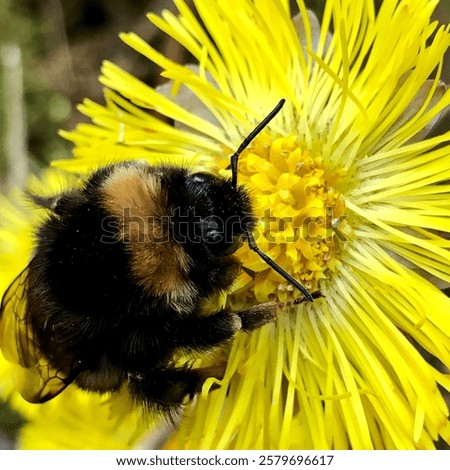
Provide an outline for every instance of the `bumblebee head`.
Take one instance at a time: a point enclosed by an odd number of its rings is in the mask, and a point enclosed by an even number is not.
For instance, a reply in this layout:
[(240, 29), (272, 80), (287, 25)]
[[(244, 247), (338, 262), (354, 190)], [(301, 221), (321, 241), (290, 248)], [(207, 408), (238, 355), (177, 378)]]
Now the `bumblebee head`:
[(247, 233), (254, 228), (255, 224), (250, 197), (246, 189), (240, 186), (234, 187), (231, 180), (206, 172), (198, 172), (186, 174), (183, 184), (182, 197), (179, 193), (179, 205), (174, 207), (173, 211), (174, 217), (171, 228), (172, 236), (177, 242), (189, 245), (196, 251), (205, 250), (212, 255), (218, 257), (232, 255), (243, 243)]

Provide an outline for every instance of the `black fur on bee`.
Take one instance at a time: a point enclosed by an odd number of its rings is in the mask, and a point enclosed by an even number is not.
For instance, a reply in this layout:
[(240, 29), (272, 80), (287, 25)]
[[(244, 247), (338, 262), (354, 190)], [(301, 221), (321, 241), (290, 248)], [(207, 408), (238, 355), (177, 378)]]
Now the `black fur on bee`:
[[(27, 267), (12, 284), (3, 297), (0, 313), (0, 346), (6, 358), (22, 367), (24, 374), (21, 394), (30, 402), (44, 402), (57, 395), (72, 383), (83, 389), (98, 392), (114, 392), (127, 384), (132, 398), (150, 410), (171, 412), (198, 393), (207, 376), (221, 377), (225, 365), (202, 368), (176, 367), (173, 359), (178, 352), (201, 353), (221, 345), (240, 331), (250, 332), (276, 318), (283, 303), (267, 302), (239, 312), (222, 309), (210, 315), (200, 314), (202, 301), (232, 286), (240, 270), (240, 262), (234, 254), (243, 241), (255, 243), (251, 234), (255, 221), (249, 195), (245, 187), (237, 185), (235, 177), (229, 179), (204, 172), (193, 172), (186, 168), (167, 165), (152, 166), (139, 160), (110, 165), (95, 171), (81, 187), (64, 192), (52, 198), (34, 197), (34, 201), (48, 210), (48, 217), (37, 230), (34, 256)], [(290, 276), (277, 265), (280, 273), (290, 280)], [(317, 298), (306, 291), (308, 301)]]

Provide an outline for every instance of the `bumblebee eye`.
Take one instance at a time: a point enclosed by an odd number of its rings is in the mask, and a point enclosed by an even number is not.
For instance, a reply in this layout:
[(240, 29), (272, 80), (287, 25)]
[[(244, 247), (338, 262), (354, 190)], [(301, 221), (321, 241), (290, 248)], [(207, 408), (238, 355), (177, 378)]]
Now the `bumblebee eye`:
[(219, 218), (213, 217), (215, 218), (208, 218), (203, 221), (203, 241), (216, 256), (226, 256), (234, 253), (242, 244), (242, 235), (233, 234), (226, 230), (223, 223)]
[(211, 229), (207, 231), (205, 235), (205, 239), (206, 243), (210, 244), (214, 244), (221, 243), (223, 240), (223, 233), (216, 229)]
[(208, 244), (215, 245), (222, 245), (225, 241), (224, 225), (220, 218), (214, 216), (210, 216), (203, 219), (202, 223), (202, 227), (203, 241)]

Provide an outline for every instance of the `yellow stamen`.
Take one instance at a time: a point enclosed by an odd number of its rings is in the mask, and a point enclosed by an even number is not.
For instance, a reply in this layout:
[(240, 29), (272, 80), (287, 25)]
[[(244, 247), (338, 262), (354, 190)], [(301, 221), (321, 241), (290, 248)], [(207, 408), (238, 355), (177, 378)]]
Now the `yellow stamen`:
[[(339, 243), (339, 237), (344, 237), (342, 229), (348, 225), (345, 220), (345, 200), (337, 187), (345, 172), (327, 169), (320, 156), (305, 149), (295, 136), (281, 137), (273, 140), (267, 135), (262, 135), (255, 141), (253, 146), (242, 154), (239, 163), (239, 183), (252, 188), (252, 192), (258, 224), (254, 233), (260, 247), (276, 260), (279, 264), (288, 269), (311, 291), (320, 290), (320, 280), (326, 277), (327, 271), (334, 269), (336, 248)], [(260, 287), (254, 292), (258, 301), (267, 300), (267, 296), (284, 300), (298, 294), (284, 281), (250, 250), (243, 248), (240, 256), (244, 265), (255, 273), (256, 283), (246, 275), (247, 282), (239, 282), (240, 289), (247, 287), (254, 283)]]

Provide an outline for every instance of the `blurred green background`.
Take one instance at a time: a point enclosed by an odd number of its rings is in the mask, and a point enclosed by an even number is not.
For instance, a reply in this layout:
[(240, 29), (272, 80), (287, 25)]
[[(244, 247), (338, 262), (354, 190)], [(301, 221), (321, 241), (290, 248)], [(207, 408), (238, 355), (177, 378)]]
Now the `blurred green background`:
[[(159, 33), (146, 18), (145, 13), (150, 11), (158, 13), (164, 8), (174, 10), (171, 0), (0, 0), (0, 191), (5, 192), (12, 185), (22, 185), (28, 172), (36, 172), (53, 159), (68, 157), (72, 146), (57, 135), (58, 129), (71, 129), (85, 118), (75, 109), (85, 96), (102, 103), (102, 86), (97, 82), (101, 63), (105, 58), (114, 62), (149, 84), (156, 85), (161, 81), (157, 69), (149, 66), (149, 62), (131, 50), (118, 39), (118, 33), (124, 31), (134, 31), (175, 61), (184, 62), (189, 59), (179, 46)], [(0, 448), (12, 448), (21, 420), (7, 405), (0, 403)], [(441, 0), (435, 16), (442, 23), (450, 23), (450, 0)], [(311, 0), (306, 2), (320, 17), (325, 0)], [(444, 80), (450, 84), (450, 60), (446, 61), (444, 69)], [(450, 128), (449, 119), (443, 119), (437, 132)]]
[[(53, 159), (70, 156), (71, 145), (57, 135), (58, 128), (71, 129), (85, 118), (76, 110), (76, 106), (85, 97), (102, 102), (102, 87), (97, 81), (102, 60), (109, 59), (153, 86), (159, 82), (158, 70), (149, 66), (149, 62), (131, 50), (118, 39), (118, 33), (124, 31), (135, 31), (170, 57), (182, 62), (186, 60), (183, 50), (173, 41), (160, 34), (146, 18), (145, 12), (160, 12), (163, 8), (174, 9), (171, 0), (0, 0), (0, 192), (12, 184), (22, 184), (27, 171), (35, 171)], [(435, 17), (444, 23), (450, 22), (450, 0), (441, 0)], [(308, 0), (307, 4), (320, 16), (325, 0)], [(450, 60), (443, 75), (450, 79)]]

